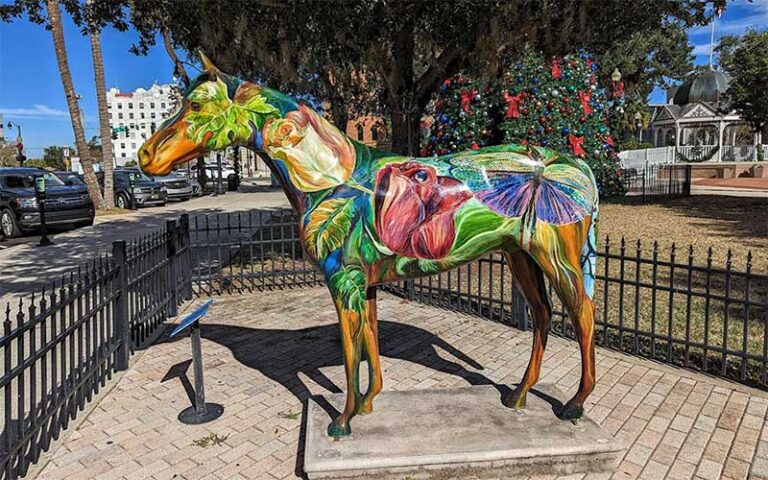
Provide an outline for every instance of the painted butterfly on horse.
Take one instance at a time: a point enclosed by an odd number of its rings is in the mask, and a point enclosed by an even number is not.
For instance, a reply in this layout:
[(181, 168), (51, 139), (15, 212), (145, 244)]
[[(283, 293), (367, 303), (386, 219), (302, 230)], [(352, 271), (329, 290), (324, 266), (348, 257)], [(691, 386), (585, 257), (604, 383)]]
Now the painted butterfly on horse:
[[(492, 251), (501, 251), (530, 309), (534, 328), (534, 341), (529, 365), (520, 384), (503, 402), (509, 407), (524, 408), (527, 393), (538, 380), (552, 311), (546, 285), (547, 280), (568, 310), (581, 351), (582, 369), (578, 392), (565, 405), (559, 416), (566, 419), (578, 419), (595, 383), (593, 287), (598, 196), (594, 176), (584, 161), (543, 148), (514, 145), (497, 146), (433, 158), (404, 157), (356, 143), (307, 106), (275, 90), (222, 73), (204, 55), (200, 55), (206, 71), (187, 88), (180, 111), (166, 122), (139, 150), (140, 168), (153, 175), (165, 175), (176, 165), (235, 144), (249, 148), (265, 157), (299, 217), (299, 231), (305, 252), (324, 274), (338, 314), (347, 387), (346, 406), (327, 431), (334, 438), (351, 433), (350, 420), (356, 415), (372, 412), (374, 397), (383, 389), (379, 354), (375, 287), (379, 284), (446, 271), (479, 258)], [(360, 363), (366, 358), (370, 376), (366, 393), (359, 392)]]

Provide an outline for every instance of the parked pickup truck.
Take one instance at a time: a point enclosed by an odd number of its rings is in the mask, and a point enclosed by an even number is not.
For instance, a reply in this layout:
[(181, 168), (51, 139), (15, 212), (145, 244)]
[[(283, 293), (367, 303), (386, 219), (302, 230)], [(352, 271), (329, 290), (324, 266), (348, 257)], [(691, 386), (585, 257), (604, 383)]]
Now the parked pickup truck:
[(0, 231), (5, 238), (16, 237), (40, 227), (40, 208), (35, 195), (35, 178), (41, 176), (45, 179), (46, 191), (45, 217), (47, 225), (69, 225), (76, 226), (93, 225), (95, 210), (85, 185), (68, 185), (51, 172), (36, 168), (15, 167), (11, 168), (0, 168)]
[[(139, 207), (158, 205), (165, 205), (167, 202), (167, 190), (164, 184), (153, 180), (137, 169), (123, 168), (118, 168), (113, 171), (113, 181), (116, 207), (125, 209), (130, 208), (134, 202)], [(104, 181), (103, 172), (97, 172), (97, 178), (102, 191)], [(133, 186), (131, 186), (131, 176), (133, 176)]]
[(193, 194), (193, 188), (189, 179), (177, 173), (173, 172), (164, 176), (155, 176), (151, 178), (158, 182), (164, 184), (167, 190), (167, 196), (169, 200), (178, 200), (182, 201), (189, 200)]

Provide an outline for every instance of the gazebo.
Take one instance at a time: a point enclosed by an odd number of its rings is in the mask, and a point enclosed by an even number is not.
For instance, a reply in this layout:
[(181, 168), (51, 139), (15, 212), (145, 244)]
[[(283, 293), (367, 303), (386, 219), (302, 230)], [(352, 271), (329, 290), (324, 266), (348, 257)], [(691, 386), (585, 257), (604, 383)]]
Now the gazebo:
[(748, 161), (757, 159), (756, 145), (760, 145), (760, 135), (723, 101), (723, 95), (729, 84), (729, 77), (724, 73), (710, 68), (695, 75), (679, 86), (667, 90), (667, 104), (652, 106), (653, 114), (649, 133), (653, 144), (657, 147), (675, 146), (675, 162)]

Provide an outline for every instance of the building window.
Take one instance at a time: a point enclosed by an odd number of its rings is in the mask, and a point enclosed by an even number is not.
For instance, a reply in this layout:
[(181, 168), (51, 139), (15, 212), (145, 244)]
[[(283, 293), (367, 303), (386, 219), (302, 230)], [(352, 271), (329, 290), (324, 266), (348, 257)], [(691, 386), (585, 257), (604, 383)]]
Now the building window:
[(125, 143), (120, 143), (120, 145), (121, 149), (125, 149)]
[(134, 114), (133, 113), (129, 113), (129, 119), (133, 119), (134, 118)]
[(156, 115), (153, 111), (151, 114), (151, 118), (154, 119), (156, 118)]
[(119, 119), (123, 119), (123, 114), (121, 111), (119, 114), (118, 112), (118, 117)]
[(161, 103), (161, 109), (165, 109), (166, 108), (166, 104), (164, 103), (165, 102)]
[(153, 109), (155, 108), (155, 103), (153, 102), (150, 103), (150, 108)]
[(371, 140), (374, 141), (378, 141), (379, 138), (378, 129), (375, 125), (371, 129)]
[(140, 118), (143, 119), (145, 118), (145, 113), (143, 112), (140, 113)]
[(131, 109), (133, 108), (133, 103), (131, 102), (128, 103), (128, 108)]
[(136, 143), (131, 143), (131, 147), (132, 149), (136, 149)]
[(364, 137), (364, 129), (362, 125), (363, 124), (358, 123), (356, 127), (356, 130), (357, 140), (362, 142)]
[(121, 155), (121, 157), (126, 157), (126, 154), (123, 152)]
[(144, 103), (142, 102), (139, 103), (139, 108), (142, 109), (144, 108)]
[(124, 108), (123, 107), (122, 103), (120, 102), (117, 103), (117, 108), (120, 109)]

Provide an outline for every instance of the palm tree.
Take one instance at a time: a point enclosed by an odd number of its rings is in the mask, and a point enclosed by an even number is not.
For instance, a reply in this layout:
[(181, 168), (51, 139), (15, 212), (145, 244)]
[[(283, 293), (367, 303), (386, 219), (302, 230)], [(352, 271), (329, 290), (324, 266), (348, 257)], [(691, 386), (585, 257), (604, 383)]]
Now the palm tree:
[(75, 141), (89, 194), (94, 204), (99, 207), (104, 203), (93, 168), (93, 162), (86, 144), (83, 126), (80, 120), (80, 111), (69, 67), (59, 5), (59, 0), (46, 0), (46, 4), (59, 71), (64, 89), (75, 137)]
[[(103, 163), (104, 169), (104, 195), (102, 207), (108, 209), (114, 208), (113, 167), (113, 148), (111, 138), (111, 131), (109, 123), (109, 116), (106, 95), (106, 88), (102, 54), (100, 40), (100, 30), (97, 26), (92, 24), (89, 33), (92, 55), (97, 99)], [(87, 4), (90, 6), (92, 0), (88, 0)]]

